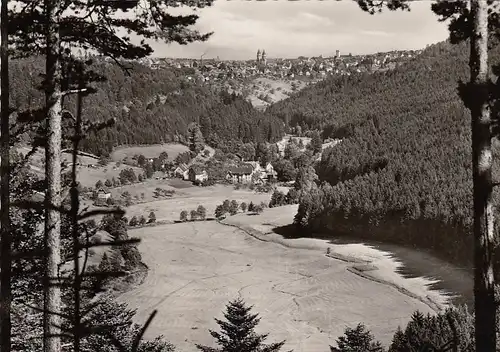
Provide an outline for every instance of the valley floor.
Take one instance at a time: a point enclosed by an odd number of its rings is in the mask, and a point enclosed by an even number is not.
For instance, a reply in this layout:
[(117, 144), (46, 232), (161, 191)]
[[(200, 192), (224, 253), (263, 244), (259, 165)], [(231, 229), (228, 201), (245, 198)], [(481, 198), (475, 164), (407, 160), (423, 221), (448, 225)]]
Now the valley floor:
[[(325, 251), (314, 246), (307, 249), (300, 246), (287, 246), (260, 240), (235, 227), (211, 221), (174, 224), (131, 230), (129, 235), (142, 238), (140, 248), (143, 258), (150, 270), (148, 276), (142, 285), (120, 296), (120, 300), (128, 303), (131, 308), (138, 308), (137, 323), (143, 323), (154, 309), (158, 309), (158, 314), (146, 334), (147, 339), (162, 334), (182, 352), (196, 351), (195, 343), (212, 345), (213, 341), (207, 329), (219, 329), (213, 317), (220, 318), (227, 302), (240, 296), (258, 312), (262, 319), (256, 331), (269, 334), (268, 343), (286, 339), (285, 350), (316, 352), (328, 350), (328, 344), (335, 344), (335, 339), (342, 334), (347, 326), (353, 327), (359, 322), (364, 322), (384, 344), (388, 345), (398, 325), (404, 325), (415, 310), (432, 313), (433, 309), (421, 300), (413, 298), (392, 286), (361, 277), (349, 271), (353, 264), (324, 256)], [(261, 229), (270, 228), (269, 219), (285, 223), (294, 208), (285, 207), (268, 209), (261, 216), (250, 216), (243, 214), (228, 218), (228, 222), (261, 222)], [(364, 255), (373, 257), (373, 253), (363, 250)], [(377, 265), (384, 264), (383, 260), (378, 260)]]

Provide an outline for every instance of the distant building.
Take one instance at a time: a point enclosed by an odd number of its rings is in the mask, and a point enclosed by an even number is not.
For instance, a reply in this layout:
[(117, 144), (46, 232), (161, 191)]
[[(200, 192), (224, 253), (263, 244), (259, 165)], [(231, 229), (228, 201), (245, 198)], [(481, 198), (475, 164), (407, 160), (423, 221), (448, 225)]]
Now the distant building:
[(111, 196), (111, 193), (108, 192), (102, 188), (101, 188), (97, 190), (97, 199), (98, 201), (102, 201), (106, 202)]
[(268, 163), (265, 168), (266, 177), (264, 177), (268, 180), (273, 180), (277, 178), (277, 173), (274, 168), (272, 164), (270, 163)]
[(188, 175), (189, 180), (193, 182), (197, 181), (202, 182), (208, 180), (208, 175), (207, 171), (200, 166), (196, 165), (194, 165), (189, 168)]
[(229, 168), (226, 178), (229, 181), (235, 183), (250, 183), (252, 180), (253, 170), (254, 172), (252, 165), (247, 163), (240, 166), (233, 166)]
[(175, 176), (183, 179), (186, 180), (189, 178), (188, 171), (189, 173), (189, 169), (187, 165), (183, 163), (182, 163), (174, 170), (174, 174)]
[(106, 205), (108, 200), (109, 199), (111, 198), (111, 194), (107, 191), (102, 188), (99, 188), (97, 191), (97, 196), (95, 200), (95, 205)]
[(334, 55), (338, 58), (340, 58), (340, 50), (336, 50), (336, 55)]

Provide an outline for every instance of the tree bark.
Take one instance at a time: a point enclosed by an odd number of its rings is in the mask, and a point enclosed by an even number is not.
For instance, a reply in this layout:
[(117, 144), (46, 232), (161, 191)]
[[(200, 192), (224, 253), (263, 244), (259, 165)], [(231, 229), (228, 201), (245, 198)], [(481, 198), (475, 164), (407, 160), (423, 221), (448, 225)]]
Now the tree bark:
[(1, 112), (1, 124), (0, 128), (1, 134), (1, 178), (0, 182), (1, 186), (1, 194), (0, 198), (1, 208), (1, 219), (0, 268), (1, 272), (0, 277), (0, 293), (1, 297), (0, 312), (0, 351), (5, 352), (11, 352), (11, 302), (12, 298), (11, 289), (11, 246), (12, 248), (10, 225), (10, 158), (9, 103), (9, 80), (8, 57), (8, 11), (7, 13), (8, 0), (2, 0), (1, 5), (0, 41), (0, 56), (1, 62), (0, 66)]
[[(77, 175), (77, 171), (79, 144), (82, 135), (81, 131), (82, 117), (82, 93), (79, 91), (77, 101), (77, 112), (76, 117), (73, 149), (72, 158), (72, 175), (71, 198), (72, 231), (73, 243), (74, 280), (73, 286), (74, 302), (73, 337), (73, 352), (80, 352), (81, 307), (80, 295), (83, 270), (81, 273), (80, 264), (80, 247), (78, 223), (79, 207), (80, 209)], [(78, 73), (79, 85), (78, 89), (82, 90), (83, 86), (83, 71), (81, 68)]]
[(470, 43), (470, 61), (471, 87), (474, 93), (471, 107), (472, 129), (473, 177), (474, 233), (475, 244), (474, 259), (475, 335), (476, 351), (493, 352), (496, 348), (496, 309), (494, 291), (493, 245), (494, 241), (494, 219), (492, 199), (492, 159), (490, 126), (491, 122), (488, 94), (488, 11), (487, 2), (483, 0), (471, 0), (472, 33)]
[(62, 134), (61, 123), (62, 109), (60, 53), (59, 24), (59, 0), (45, 0), (46, 20), (47, 25), (46, 40), (46, 98), (47, 116), (46, 165), (45, 169), (47, 189), (46, 196), (45, 223), (45, 248), (46, 254), (45, 275), (44, 314), (44, 352), (61, 352), (60, 332), (61, 320), (60, 314), (61, 310), (61, 293), (59, 284), (60, 247), (60, 224), (61, 218), (59, 210), (61, 205), (61, 144)]

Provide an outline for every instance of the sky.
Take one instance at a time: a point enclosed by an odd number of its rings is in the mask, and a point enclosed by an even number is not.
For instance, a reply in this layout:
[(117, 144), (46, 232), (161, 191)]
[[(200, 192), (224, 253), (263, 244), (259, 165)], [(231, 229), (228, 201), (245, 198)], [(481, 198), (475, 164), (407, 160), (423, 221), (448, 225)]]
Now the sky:
[(325, 1), (312, 0), (296, 1), (278, 0), (272, 1), (216, 0), (212, 7), (196, 11), (200, 17), (195, 27), (203, 33), (215, 32), (206, 42), (185, 45), (157, 43), (152, 43), (156, 57), (172, 57), (199, 58), (203, 53), (205, 58), (219, 58), (223, 60), (243, 60), (255, 58), (258, 49), (265, 49), (268, 57), (295, 58), (299, 56), (333, 56), (338, 49), (341, 54), (364, 54), (396, 50), (422, 49), (427, 45), (444, 40), (447, 36), (447, 27), (445, 23), (440, 23), (430, 9), (431, 1), (426, 0), (413, 2), (411, 12), (399, 11), (395, 12), (385, 11), (380, 14), (370, 15), (360, 10), (356, 3), (350, 0), (338, 1), (329, 0)]

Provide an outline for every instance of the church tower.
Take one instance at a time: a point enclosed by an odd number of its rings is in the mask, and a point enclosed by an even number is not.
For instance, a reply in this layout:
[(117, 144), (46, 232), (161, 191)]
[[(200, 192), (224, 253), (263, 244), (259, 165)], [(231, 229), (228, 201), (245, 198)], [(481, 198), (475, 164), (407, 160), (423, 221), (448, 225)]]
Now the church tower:
[(256, 60), (258, 65), (260, 62), (261, 57), (261, 53), (260, 49), (258, 49), (257, 54), (257, 58)]
[(267, 61), (266, 58), (266, 54), (265, 50), (262, 51), (261, 60), (263, 65), (266, 65)]

